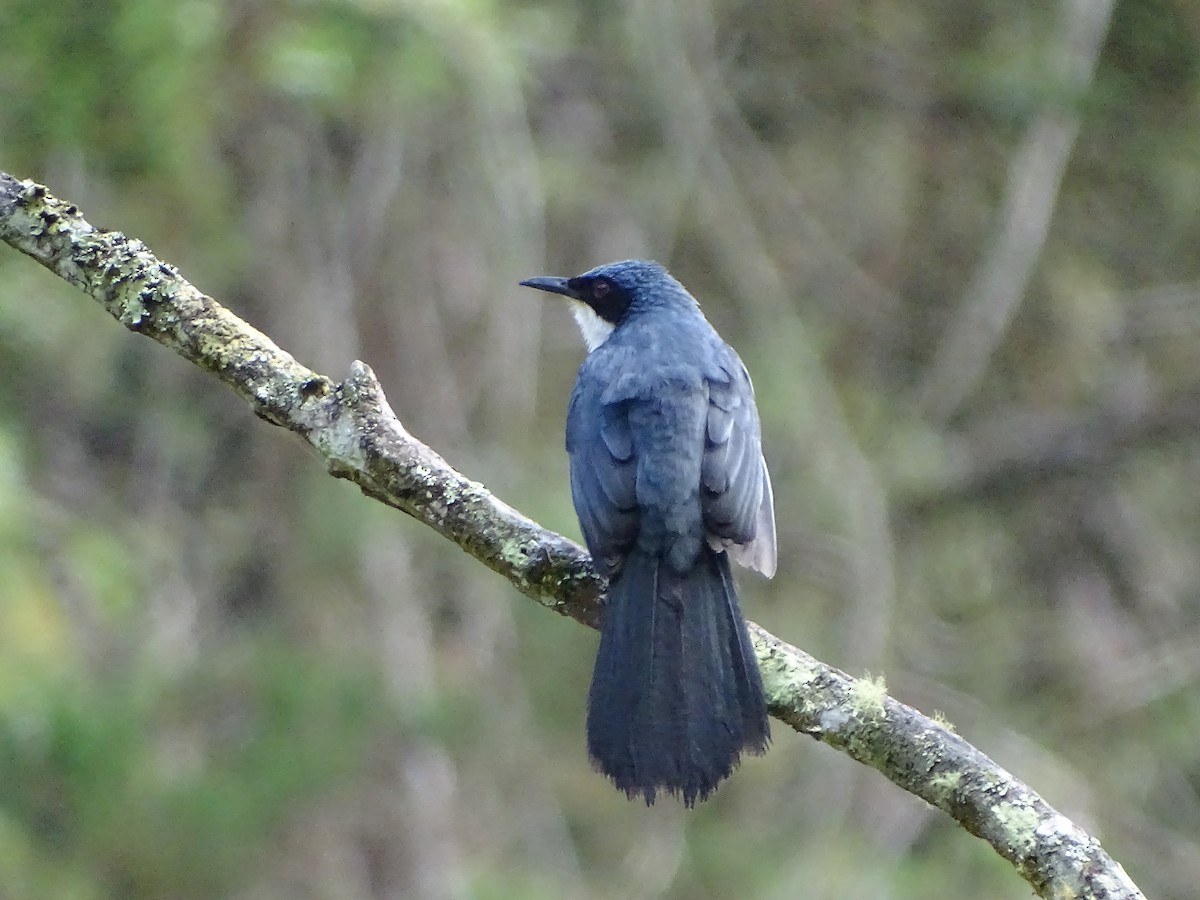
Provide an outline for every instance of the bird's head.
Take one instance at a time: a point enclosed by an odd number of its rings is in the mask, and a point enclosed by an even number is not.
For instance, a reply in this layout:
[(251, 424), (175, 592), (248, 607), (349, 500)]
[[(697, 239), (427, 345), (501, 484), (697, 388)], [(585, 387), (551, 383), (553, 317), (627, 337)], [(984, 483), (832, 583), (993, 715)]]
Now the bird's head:
[(603, 265), (571, 278), (544, 276), (521, 281), (521, 285), (564, 296), (574, 301), (573, 311), (589, 349), (594, 351), (631, 313), (681, 303), (694, 306), (695, 302), (678, 281), (672, 277), (662, 265), (649, 260), (627, 260)]

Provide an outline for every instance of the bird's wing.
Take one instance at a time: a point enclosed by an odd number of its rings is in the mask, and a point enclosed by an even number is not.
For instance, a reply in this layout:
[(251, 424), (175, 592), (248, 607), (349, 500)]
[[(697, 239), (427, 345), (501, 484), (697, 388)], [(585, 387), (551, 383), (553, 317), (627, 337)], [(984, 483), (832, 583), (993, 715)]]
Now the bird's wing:
[(734, 561), (772, 577), (776, 568), (776, 542), (772, 492), (769, 474), (761, 450), (760, 425), (754, 401), (753, 387), (744, 366), (735, 357), (717, 367), (708, 377), (709, 399), (701, 477), (701, 503), (705, 528), (713, 545), (727, 550)]
[(636, 465), (626, 403), (601, 403), (599, 387), (581, 375), (572, 397), (567, 419), (567, 449), (570, 459), (570, 478), (573, 501), (588, 549), (597, 565), (606, 576), (611, 576), (636, 539), (639, 517), (636, 489)]

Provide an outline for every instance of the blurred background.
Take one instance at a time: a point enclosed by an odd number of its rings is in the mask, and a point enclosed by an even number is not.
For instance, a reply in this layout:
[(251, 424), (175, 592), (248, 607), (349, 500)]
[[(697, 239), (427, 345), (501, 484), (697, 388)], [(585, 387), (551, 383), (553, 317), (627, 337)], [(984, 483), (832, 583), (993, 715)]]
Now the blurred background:
[[(853, 2), (706, 0), (503, 2), (496, 0), (6, 0), (0, 10), (0, 169), (44, 182), (98, 225), (131, 234), (307, 364), (340, 379), (356, 357), (373, 365), (403, 423), (461, 470), (545, 525), (577, 537), (561, 440), (565, 405), (583, 349), (566, 310), (515, 282), (635, 255), (661, 259), (687, 284), (754, 374), (776, 493), (782, 561), (775, 581), (740, 578), (748, 616), (853, 675), (883, 673), (897, 698), (949, 718), (963, 735), (1100, 838), (1152, 898), (1193, 898), (1200, 873), (1200, 162), (1200, 7), (1191, 0)], [(595, 633), (544, 611), (436, 535), (325, 475), (319, 459), (167, 350), (123, 331), (88, 299), (16, 252), (0, 248), (0, 898), (99, 898), (1024, 898), (1031, 890), (991, 849), (872, 771), (778, 725), (769, 755), (751, 760), (700, 810), (629, 803), (588, 768), (582, 732)]]

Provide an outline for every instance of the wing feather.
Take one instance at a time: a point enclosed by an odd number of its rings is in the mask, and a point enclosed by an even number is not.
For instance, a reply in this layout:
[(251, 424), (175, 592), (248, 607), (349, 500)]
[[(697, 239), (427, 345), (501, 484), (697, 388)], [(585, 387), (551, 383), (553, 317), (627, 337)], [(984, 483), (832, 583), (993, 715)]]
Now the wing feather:
[(568, 413), (567, 438), (572, 496), (586, 545), (604, 575), (610, 575), (636, 539), (639, 519), (636, 491), (636, 466), (626, 404), (603, 404), (598, 393), (581, 382), (576, 387)]
[(705, 454), (702, 466), (702, 507), (705, 527), (714, 546), (725, 546), (734, 560), (770, 575), (774, 573), (776, 554), (773, 503), (768, 472), (762, 455), (760, 429), (751, 383), (744, 367), (735, 358), (715, 368), (708, 378), (709, 400)]
[[(704, 390), (696, 400), (707, 405), (703, 421), (703, 447), (697, 489), (703, 526), (711, 546), (727, 550), (733, 560), (770, 575), (775, 571), (776, 553), (773, 505), (769, 476), (761, 450), (760, 426), (748, 373), (729, 346), (722, 345), (717, 361), (704, 372)], [(641, 517), (638, 494), (638, 459), (630, 418), (640, 400), (636, 381), (629, 369), (622, 366), (623, 376), (607, 384), (581, 373), (568, 410), (567, 433), (572, 495), (588, 550), (604, 573), (610, 577), (638, 539)]]

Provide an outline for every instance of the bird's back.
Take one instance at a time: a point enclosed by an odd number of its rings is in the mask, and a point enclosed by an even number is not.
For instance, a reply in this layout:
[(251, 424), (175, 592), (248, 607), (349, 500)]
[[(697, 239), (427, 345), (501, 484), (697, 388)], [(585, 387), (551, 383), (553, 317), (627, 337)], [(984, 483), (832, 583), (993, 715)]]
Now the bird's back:
[(749, 378), (737, 354), (717, 336), (687, 291), (658, 264), (633, 260), (602, 266), (571, 279), (540, 277), (524, 284), (573, 298), (590, 352), (581, 367), (570, 404), (566, 437), (573, 499), (587, 546), (608, 583), (601, 638), (589, 695), (588, 746), (593, 762), (623, 790), (652, 802), (660, 790), (676, 794), (689, 806), (708, 795), (732, 770), (744, 752), (762, 753), (770, 736), (758, 666), (730, 573), (730, 557), (773, 573), (775, 552), (769, 481), (761, 452), (758, 420)]

